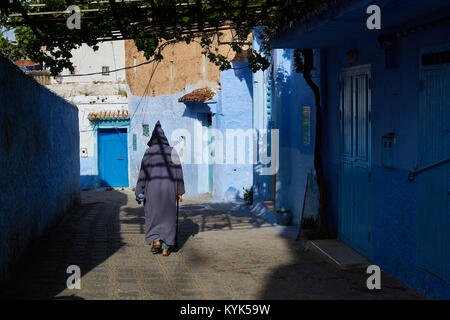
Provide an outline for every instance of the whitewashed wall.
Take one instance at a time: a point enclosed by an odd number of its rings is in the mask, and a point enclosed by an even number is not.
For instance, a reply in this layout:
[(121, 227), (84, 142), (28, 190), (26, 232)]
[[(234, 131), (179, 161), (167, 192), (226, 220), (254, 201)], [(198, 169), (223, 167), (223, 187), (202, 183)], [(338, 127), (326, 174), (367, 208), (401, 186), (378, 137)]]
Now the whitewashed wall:
[[(99, 49), (96, 51), (84, 44), (79, 48), (71, 52), (73, 56), (71, 60), (75, 68), (75, 74), (82, 74), (93, 73), (102, 71), (102, 66), (109, 66), (110, 70), (120, 69), (125, 67), (125, 57), (124, 40), (118, 41), (110, 41), (99, 43)], [(62, 77), (62, 82), (65, 83), (70, 82), (87, 83), (91, 83), (95, 81), (108, 82), (123, 82), (126, 80), (125, 75), (125, 69), (117, 72), (113, 72), (108, 75), (99, 74), (87, 76), (74, 76)], [(70, 70), (64, 70), (60, 75), (70, 75)], [(52, 83), (57, 83), (58, 79), (52, 78)]]

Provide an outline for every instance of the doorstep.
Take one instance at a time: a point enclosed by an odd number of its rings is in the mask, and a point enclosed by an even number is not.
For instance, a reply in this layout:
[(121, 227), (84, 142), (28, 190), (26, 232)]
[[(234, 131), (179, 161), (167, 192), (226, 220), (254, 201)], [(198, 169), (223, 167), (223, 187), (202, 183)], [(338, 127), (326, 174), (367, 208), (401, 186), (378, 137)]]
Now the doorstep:
[(359, 268), (364, 268), (370, 265), (370, 261), (338, 239), (324, 239), (322, 240), (313, 240), (309, 241), (309, 248), (315, 253), (323, 259), (328, 262), (342, 269)]

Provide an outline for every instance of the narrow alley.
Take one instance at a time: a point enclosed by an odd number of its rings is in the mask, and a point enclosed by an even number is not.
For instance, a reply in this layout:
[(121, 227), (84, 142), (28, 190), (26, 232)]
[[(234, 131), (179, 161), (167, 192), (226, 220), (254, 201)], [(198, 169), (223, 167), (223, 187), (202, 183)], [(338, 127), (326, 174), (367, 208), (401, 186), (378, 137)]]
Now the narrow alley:
[[(163, 300), (180, 304), (185, 300), (249, 300), (345, 300), (450, 299), (450, 0), (339, 0), (255, 1), (241, 0), (195, 1), (111, 0), (107, 1), (11, 0), (0, 4), (0, 300)], [(294, 311), (300, 309), (296, 301), (290, 301)]]
[[(285, 227), (270, 224), (251, 214), (243, 202), (220, 203), (216, 201), (184, 200), (180, 208), (180, 227), (179, 248), (168, 257), (152, 254), (144, 239), (145, 226), (143, 205), (138, 205), (131, 190), (122, 188), (82, 191), (82, 204), (65, 216), (63, 220), (39, 240), (33, 243), (4, 289), (0, 296), (10, 299), (245, 299), (414, 299), (423, 298), (391, 276), (382, 273), (382, 290), (368, 290), (366, 286), (367, 275), (364, 269), (341, 270), (321, 260), (311, 252), (302, 250), (299, 242), (295, 241), (298, 227)], [(82, 274), (80, 290), (68, 290), (66, 284), (68, 276), (66, 270), (69, 265), (79, 265)]]

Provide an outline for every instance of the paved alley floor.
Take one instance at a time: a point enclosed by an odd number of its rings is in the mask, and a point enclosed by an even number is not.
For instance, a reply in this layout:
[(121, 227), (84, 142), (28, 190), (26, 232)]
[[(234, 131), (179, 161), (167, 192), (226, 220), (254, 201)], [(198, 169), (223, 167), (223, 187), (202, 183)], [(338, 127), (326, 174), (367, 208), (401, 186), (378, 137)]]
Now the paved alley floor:
[[(382, 290), (369, 291), (366, 286), (367, 275), (364, 269), (340, 270), (321, 260), (309, 251), (303, 251), (295, 240), (296, 228), (271, 225), (250, 213), (245, 205), (234, 203), (219, 203), (205, 200), (183, 201), (180, 211), (180, 231), (179, 250), (168, 257), (152, 254), (144, 239), (145, 224), (143, 206), (137, 204), (130, 190), (98, 190), (82, 192), (82, 205), (70, 213), (41, 240), (33, 244), (17, 270), (15, 276), (1, 294), (2, 298), (23, 299), (252, 299), (416, 299), (422, 296), (407, 288), (398, 280), (383, 273), (381, 280)], [(80, 290), (69, 290), (66, 286), (67, 275), (66, 270), (69, 265), (79, 265), (82, 274)]]

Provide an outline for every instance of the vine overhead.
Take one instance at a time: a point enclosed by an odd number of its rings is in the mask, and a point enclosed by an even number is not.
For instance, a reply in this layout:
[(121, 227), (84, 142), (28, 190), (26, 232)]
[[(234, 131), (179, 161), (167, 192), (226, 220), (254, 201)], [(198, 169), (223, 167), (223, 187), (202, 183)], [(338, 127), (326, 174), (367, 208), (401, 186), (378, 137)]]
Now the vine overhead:
[[(250, 48), (247, 52), (249, 67), (254, 71), (267, 68), (269, 64), (267, 57), (271, 54), (269, 41), (274, 32), (289, 26), (329, 1), (310, 0), (192, 0), (39, 0), (6, 0), (0, 6), (0, 21), (2, 25), (0, 40), (0, 51), (11, 59), (26, 57), (44, 65), (54, 76), (66, 68), (74, 70), (70, 60), (72, 51), (84, 43), (96, 50), (99, 42), (109, 40), (133, 39), (137, 48), (149, 60), (162, 60), (161, 47), (165, 42), (182, 41), (188, 43), (198, 40), (207, 53), (209, 59), (223, 70), (231, 68), (230, 61), (213, 46), (213, 38), (222, 30), (233, 30), (229, 45), (232, 52), (240, 53), (254, 27), (260, 26), (262, 31), (259, 36), (262, 44), (260, 53)], [(79, 25), (74, 28), (68, 28), (68, 20), (74, 20), (76, 14), (79, 19)], [(8, 30), (14, 30), (15, 41), (8, 40), (5, 35)]]
[[(55, 76), (65, 68), (73, 71), (71, 51), (84, 43), (96, 50), (99, 42), (107, 40), (133, 39), (138, 50), (142, 52), (149, 62), (163, 59), (162, 50), (167, 43), (198, 41), (211, 61), (223, 71), (232, 67), (228, 57), (220, 53), (213, 39), (222, 30), (232, 30), (232, 40), (226, 43), (230, 46), (229, 52), (241, 53), (247, 45), (249, 36), (256, 26), (261, 28), (259, 33), (260, 47), (258, 51), (253, 48), (247, 49), (248, 67), (254, 72), (267, 69), (270, 65), (270, 41), (277, 32), (285, 28), (292, 27), (310, 15), (319, 13), (330, 5), (343, 1), (349, 2), (353, 0), (187, 0), (183, 1), (169, 0), (44, 0), (38, 1), (26, 0), (10, 0), (1, 4), (0, 21), (3, 27), (0, 39), (0, 51), (11, 59), (27, 57), (44, 65)], [(299, 48), (294, 51), (294, 63), (296, 71), (303, 74), (305, 81), (314, 93), (316, 110), (316, 128), (314, 162), (320, 196), (319, 207), (320, 231), (317, 237), (327, 237), (327, 193), (322, 165), (322, 111), (319, 88), (313, 81), (311, 72), (314, 68), (314, 55), (312, 49)], [(66, 8), (77, 5), (79, 24), (74, 28), (68, 28), (68, 20), (74, 13)], [(7, 40), (4, 33), (12, 28), (15, 32), (15, 41)]]

